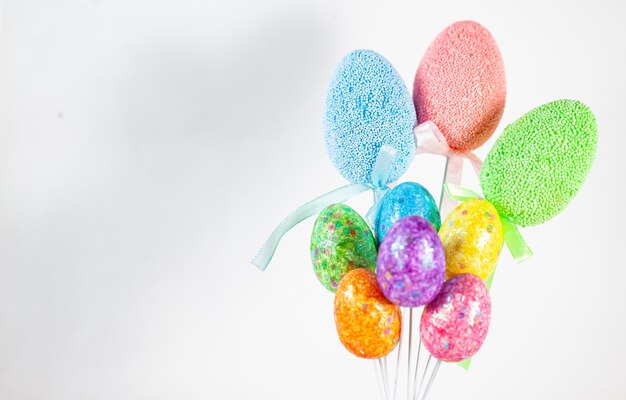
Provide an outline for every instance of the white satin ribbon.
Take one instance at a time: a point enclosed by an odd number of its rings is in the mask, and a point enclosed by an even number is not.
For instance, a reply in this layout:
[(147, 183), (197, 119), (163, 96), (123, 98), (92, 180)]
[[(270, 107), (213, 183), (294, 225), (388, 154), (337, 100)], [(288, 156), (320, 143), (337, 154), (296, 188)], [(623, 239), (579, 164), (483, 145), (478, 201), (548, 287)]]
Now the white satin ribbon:
[[(415, 154), (435, 154), (443, 156), (447, 158), (446, 170), (444, 177), (444, 184), (451, 184), (460, 185), (462, 176), (464, 159), (469, 160), (478, 178), (482, 167), (482, 161), (473, 153), (469, 151), (461, 151), (450, 148), (445, 138), (436, 125), (432, 121), (427, 121), (415, 127), (414, 132), (416, 140), (416, 149)], [(458, 203), (456, 200), (452, 199), (442, 192), (442, 197), (440, 213), (443, 219)]]

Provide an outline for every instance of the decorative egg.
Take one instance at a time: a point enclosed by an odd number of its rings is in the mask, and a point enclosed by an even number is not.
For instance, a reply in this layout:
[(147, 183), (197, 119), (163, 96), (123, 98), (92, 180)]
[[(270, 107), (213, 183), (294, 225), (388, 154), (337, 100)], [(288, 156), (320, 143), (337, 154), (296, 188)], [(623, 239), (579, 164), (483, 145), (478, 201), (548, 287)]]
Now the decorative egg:
[(372, 181), (372, 172), (382, 146), (386, 145), (396, 149), (397, 156), (386, 184), (395, 181), (408, 169), (415, 151), (415, 140), (413, 130), (416, 124), (416, 116), (411, 97), (403, 81), (391, 63), (379, 54), (371, 50), (355, 50), (345, 56), (338, 65), (330, 82), (327, 94), (323, 122), (326, 146), (331, 160), (340, 173), (349, 181), (356, 183), (377, 183)]
[(429, 303), (438, 293), (443, 283), (446, 269), (445, 251), (437, 233), (429, 221), (419, 216), (407, 216), (395, 223), (388, 232), (380, 246), (377, 261), (377, 276), (379, 284), (386, 298), (395, 304), (407, 307), (417, 307)]
[(484, 280), (492, 274), (496, 266), (502, 246), (503, 240), (502, 224), (497, 211), (491, 203), (482, 199), (470, 199), (463, 202), (451, 211), (443, 223), (439, 231), (439, 236), (445, 249), (446, 259), (446, 273), (449, 278), (459, 274), (468, 273), (474, 274)]
[(398, 185), (389, 192), (383, 197), (376, 221), (377, 238), (381, 243), (390, 227), (395, 223), (402, 218), (410, 215), (423, 217), (431, 223), (436, 231), (439, 230), (441, 223), (439, 210), (434, 199), (427, 189), (418, 183), (410, 182), (405, 182)]
[(341, 342), (347, 350), (359, 357), (373, 359), (382, 357), (388, 354), (393, 350), (400, 340), (401, 322), (401, 315), (399, 309), (386, 298), (380, 290), (374, 273), (365, 269), (356, 269), (347, 273), (341, 281), (335, 295), (334, 306), (334, 313), (337, 332)]
[(458, 362), (473, 356), (481, 347), (487, 335), (490, 322), (491, 304), (489, 292), (482, 280), (471, 274), (462, 274), (454, 277), (445, 282), (440, 292), (434, 300), (426, 306), (422, 314), (420, 326), (420, 333), (423, 344), (430, 354), (440, 360), (450, 362)]
[(333, 293), (345, 274), (351, 270), (358, 268), (364, 268), (374, 272), (376, 262), (377, 252), (375, 240), (367, 224), (359, 214), (347, 205), (341, 204), (335, 204), (327, 207), (320, 213), (314, 224), (310, 246), (311, 258), (314, 270), (321, 284)]
[(500, 214), (516, 225), (527, 226), (540, 224), (554, 217), (566, 207), (576, 194), (584, 182), (591, 168), (595, 156), (598, 138), (598, 129), (595, 116), (585, 104), (574, 100), (557, 100), (534, 109), (506, 127), (487, 156), (481, 172), (480, 182), (485, 198), (493, 204)]
[(449, 26), (438, 35), (426, 51), (417, 70), (414, 82), (413, 98), (419, 122), (431, 121), (438, 127), (451, 148), (462, 151), (473, 150), (481, 145), (494, 133), (503, 113), (506, 95), (506, 86), (503, 60), (494, 38), (486, 28), (474, 21), (460, 21)]

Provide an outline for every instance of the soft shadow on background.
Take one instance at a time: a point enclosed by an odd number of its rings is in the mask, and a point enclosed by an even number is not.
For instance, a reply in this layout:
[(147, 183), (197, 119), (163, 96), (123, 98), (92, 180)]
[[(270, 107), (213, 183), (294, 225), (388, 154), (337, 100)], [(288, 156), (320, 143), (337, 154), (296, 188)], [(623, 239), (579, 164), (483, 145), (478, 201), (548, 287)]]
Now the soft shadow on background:
[[(499, 130), (533, 107), (559, 97), (583, 99), (596, 112), (600, 128), (599, 156), (585, 186), (566, 212), (545, 225), (523, 231), (536, 256), (519, 267), (503, 255), (493, 289), (493, 320), (487, 341), (467, 374), (455, 365), (442, 368), (430, 398), (545, 399), (625, 398), (626, 392), (619, 378), (626, 351), (621, 235), (626, 216), (620, 207), (621, 152), (625, 144), (622, 117), (626, 99), (624, 6), (618, 2), (527, 2), (516, 7), (496, 1), (447, 3), (393, 2), (237, 2), (105, 0), (44, 2), (29, 0), (5, 2), (0, 45), (0, 398), (4, 399), (293, 399), (378, 398), (372, 364), (349, 355), (337, 341), (332, 314), (332, 297), (314, 278), (307, 251), (312, 220), (297, 227), (284, 239), (274, 261), (263, 274), (248, 263), (267, 234), (288, 212), (305, 201), (345, 183), (327, 158), (322, 139), (321, 116), (326, 85), (336, 63), (344, 53), (356, 48), (373, 48), (391, 60), (409, 87), (420, 58), (437, 32), (458, 19), (475, 19), (492, 31), (503, 53), (508, 83), (507, 107)], [(422, 155), (403, 178), (420, 181), (437, 196), (444, 161)], [(350, 203), (363, 213), (371, 199), (366, 194)], [(475, 179), (467, 177), (465, 184), (477, 189)], [(494, 139), (477, 152), (483, 157)]]

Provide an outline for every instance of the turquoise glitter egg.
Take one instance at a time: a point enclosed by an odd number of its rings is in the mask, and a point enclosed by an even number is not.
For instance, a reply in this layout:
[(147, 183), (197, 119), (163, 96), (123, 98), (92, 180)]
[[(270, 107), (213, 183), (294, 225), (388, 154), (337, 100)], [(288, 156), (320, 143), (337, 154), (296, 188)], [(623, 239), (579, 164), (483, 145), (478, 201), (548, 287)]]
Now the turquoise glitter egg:
[(440, 214), (436, 203), (429, 191), (420, 184), (412, 182), (405, 182), (397, 186), (384, 196), (378, 214), (376, 226), (378, 241), (381, 242), (392, 225), (402, 218), (408, 216), (419, 216), (425, 219), (431, 223), (437, 232), (441, 225)]

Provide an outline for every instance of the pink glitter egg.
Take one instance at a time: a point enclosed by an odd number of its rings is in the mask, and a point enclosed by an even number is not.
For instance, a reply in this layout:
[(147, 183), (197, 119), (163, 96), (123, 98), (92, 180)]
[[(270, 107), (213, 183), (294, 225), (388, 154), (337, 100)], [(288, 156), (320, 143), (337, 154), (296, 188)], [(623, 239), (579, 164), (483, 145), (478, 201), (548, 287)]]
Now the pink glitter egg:
[(420, 329), (423, 344), (433, 357), (446, 362), (458, 362), (473, 356), (481, 347), (486, 337), (490, 321), (491, 303), (489, 292), (482, 280), (473, 274), (462, 274), (445, 281), (441, 290), (435, 299), (425, 307), (421, 320)]
[(486, 28), (474, 21), (461, 21), (453, 24), (440, 33), (431, 44), (421, 61), (416, 73), (414, 82), (413, 99), (419, 123), (430, 121), (435, 123), (446, 139), (451, 148), (463, 151), (473, 150), (482, 145), (494, 132), (501, 118), (505, 106), (506, 88), (504, 66), (500, 52), (494, 39)]

